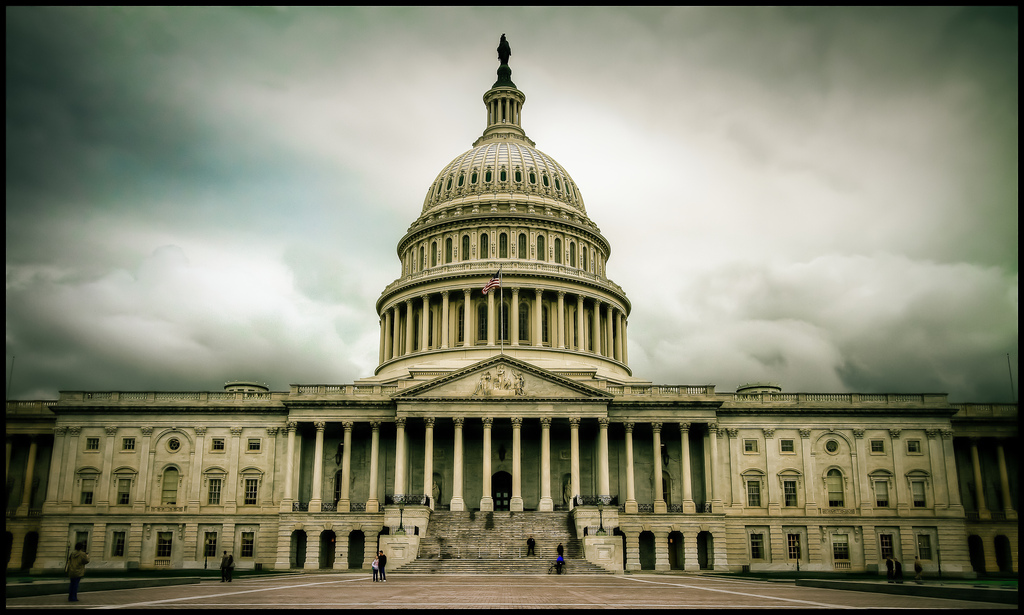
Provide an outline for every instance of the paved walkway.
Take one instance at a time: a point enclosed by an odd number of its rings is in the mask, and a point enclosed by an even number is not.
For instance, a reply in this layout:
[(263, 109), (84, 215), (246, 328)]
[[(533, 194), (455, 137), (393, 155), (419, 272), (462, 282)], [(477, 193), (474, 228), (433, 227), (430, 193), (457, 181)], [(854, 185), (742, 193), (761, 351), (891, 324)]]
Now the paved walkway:
[(387, 583), (374, 583), (363, 573), (270, 575), (238, 578), (230, 584), (209, 580), (187, 585), (80, 592), (80, 602), (69, 604), (65, 594), (6, 599), (7, 609), (92, 608), (209, 608), (266, 609), (301, 608), (365, 609), (369, 608), (418, 609), (549, 608), (553, 609), (700, 608), (814, 609), (853, 608), (972, 609), (1017, 609), (1016, 605), (908, 595), (892, 595), (798, 586), (794, 583), (722, 578), (712, 576), (639, 574), (612, 576), (597, 575), (537, 576), (474, 575), (470, 576), (391, 574)]

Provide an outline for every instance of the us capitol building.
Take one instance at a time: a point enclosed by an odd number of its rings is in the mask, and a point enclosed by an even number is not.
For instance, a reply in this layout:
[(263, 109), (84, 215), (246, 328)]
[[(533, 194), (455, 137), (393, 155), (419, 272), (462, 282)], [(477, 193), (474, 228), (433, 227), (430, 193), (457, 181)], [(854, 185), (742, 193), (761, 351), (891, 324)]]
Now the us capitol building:
[[(942, 393), (796, 393), (765, 382), (722, 393), (710, 385), (658, 385), (634, 376), (627, 361), (629, 301), (623, 288), (606, 276), (612, 246), (588, 215), (580, 189), (563, 166), (536, 148), (521, 123), (526, 96), (513, 84), (503, 35), (496, 83), (483, 95), (486, 125), (473, 147), (447, 164), (428, 187), (421, 212), (397, 245), (402, 275), (384, 289), (376, 304), (380, 327), (379, 364), (373, 375), (350, 384), (295, 384), (280, 392), (254, 382), (232, 382), (219, 391), (61, 391), (59, 400), (6, 402), (7, 568), (37, 572), (62, 570), (70, 545), (85, 540), (95, 569), (213, 569), (226, 549), (242, 569), (368, 569), (377, 546), (388, 553), (390, 569), (445, 572), (458, 561), (527, 572), (532, 560), (547, 568), (557, 543), (565, 543), (571, 564), (596, 571), (684, 570), (885, 572), (885, 557), (894, 555), (908, 570), (919, 556), (927, 573), (965, 574), (1018, 571), (1017, 404), (950, 404)], [(525, 540), (537, 537), (537, 558), (525, 557)], [(500, 269), (500, 286), (480, 292)]]

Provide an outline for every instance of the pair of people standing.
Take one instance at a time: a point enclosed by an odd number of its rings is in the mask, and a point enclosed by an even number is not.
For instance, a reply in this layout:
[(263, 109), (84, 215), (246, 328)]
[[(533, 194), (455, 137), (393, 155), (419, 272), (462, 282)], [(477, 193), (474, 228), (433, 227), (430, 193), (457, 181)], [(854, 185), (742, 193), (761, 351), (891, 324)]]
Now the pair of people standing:
[(221, 582), (232, 582), (232, 574), (234, 566), (233, 556), (226, 551), (224, 551), (220, 567), (222, 577)]
[(379, 551), (372, 563), (373, 579), (374, 583), (378, 581), (386, 582), (386, 574), (385, 570), (386, 566), (387, 558), (383, 551)]
[(886, 559), (887, 579), (889, 583), (903, 584), (903, 575), (901, 563), (893, 557), (889, 555)]

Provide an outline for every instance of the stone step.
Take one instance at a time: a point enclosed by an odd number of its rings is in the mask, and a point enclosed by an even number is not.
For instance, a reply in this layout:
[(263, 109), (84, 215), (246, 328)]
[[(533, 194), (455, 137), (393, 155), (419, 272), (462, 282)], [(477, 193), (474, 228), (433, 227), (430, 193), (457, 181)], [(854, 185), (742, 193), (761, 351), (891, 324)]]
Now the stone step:
[[(416, 574), (546, 574), (555, 560), (544, 558), (497, 559), (493, 558), (471, 559), (456, 559), (420, 558), (394, 569), (403, 573)], [(566, 559), (566, 572), (570, 574), (612, 574), (610, 571), (582, 559)]]

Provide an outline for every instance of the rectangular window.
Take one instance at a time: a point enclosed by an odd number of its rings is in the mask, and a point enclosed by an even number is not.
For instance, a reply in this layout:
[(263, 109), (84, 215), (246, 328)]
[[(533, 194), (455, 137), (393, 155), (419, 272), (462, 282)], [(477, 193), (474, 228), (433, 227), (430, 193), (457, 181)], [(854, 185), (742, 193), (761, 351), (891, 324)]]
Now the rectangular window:
[(849, 560), (849, 550), (848, 535), (842, 534), (832, 535), (833, 553), (833, 560)]
[(883, 440), (870, 440), (870, 453), (884, 453), (885, 449)]
[(924, 481), (912, 481), (911, 483), (913, 504), (914, 507), (926, 507), (925, 486)]
[(111, 539), (111, 557), (123, 557), (125, 552), (125, 548), (126, 532), (122, 531), (113, 531)]
[(790, 507), (798, 506), (797, 489), (797, 481), (784, 481), (783, 485), (784, 489), (784, 498), (785, 506)]
[(907, 452), (910, 454), (921, 454), (921, 444), (919, 440), (907, 440)]
[(211, 443), (211, 450), (216, 451), (225, 451), (225, 438), (212, 438)]
[(918, 546), (918, 557), (923, 560), (930, 560), (932, 559), (930, 535), (925, 534), (920, 534), (917, 536)]
[(217, 532), (205, 532), (204, 551), (204, 557), (217, 557)]
[(790, 439), (782, 439), (780, 442), (781, 452), (786, 453), (790, 453), (795, 452), (794, 440)]
[(258, 438), (250, 438), (248, 441), (247, 451), (252, 452), (257, 452), (261, 450), (261, 440)]
[(881, 555), (883, 560), (894, 556), (893, 543), (893, 534), (879, 534)]
[(244, 505), (256, 505), (258, 496), (258, 479), (245, 479), (245, 494)]
[(125, 505), (130, 504), (131, 482), (131, 478), (122, 478), (118, 480), (117, 505)]
[(763, 542), (763, 534), (757, 533), (759, 534), (751, 534), (750, 539), (751, 559), (764, 559)]
[(157, 539), (156, 557), (170, 557), (172, 552), (172, 532), (158, 532)]
[(748, 506), (753, 507), (761, 507), (760, 492), (760, 480), (751, 480), (747, 482)]
[(209, 478), (208, 500), (208, 504), (213, 505), (217, 505), (221, 504), (221, 497), (222, 479), (218, 478)]
[(254, 532), (242, 532), (241, 537), (240, 557), (254, 557)]
[(889, 507), (888, 485), (887, 481), (875, 481), (874, 483), (876, 502), (876, 507), (885, 508)]
[(758, 452), (758, 444), (757, 440), (744, 440), (744, 452), (753, 453)]
[(96, 479), (90, 478), (82, 478), (82, 487), (80, 503), (84, 505), (92, 504), (96, 481)]
[(787, 544), (788, 558), (791, 560), (799, 560), (801, 555), (800, 534), (787, 534)]
[(86, 439), (86, 450), (99, 450), (99, 437), (90, 437)]
[(127, 437), (122, 439), (122, 451), (131, 451), (135, 450), (135, 437)]

